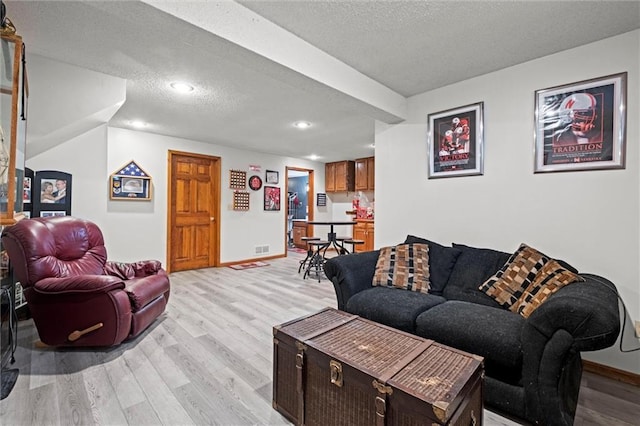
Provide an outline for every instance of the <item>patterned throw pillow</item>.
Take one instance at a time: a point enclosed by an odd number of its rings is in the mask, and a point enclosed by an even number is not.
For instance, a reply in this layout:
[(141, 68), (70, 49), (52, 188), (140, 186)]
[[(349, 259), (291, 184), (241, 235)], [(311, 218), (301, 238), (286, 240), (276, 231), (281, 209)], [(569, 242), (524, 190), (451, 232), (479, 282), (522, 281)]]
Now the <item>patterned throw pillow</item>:
[(544, 265), (533, 281), (520, 297), (516, 304), (511, 307), (511, 310), (520, 314), (525, 318), (528, 318), (534, 310), (538, 308), (551, 295), (563, 287), (574, 282), (585, 282), (584, 278), (562, 267), (557, 261), (552, 259)]
[(496, 274), (485, 281), (479, 288), (482, 291), (493, 298), (502, 306), (509, 308), (516, 304), (525, 291), (531, 284), (540, 270), (550, 259), (535, 249), (523, 243)]
[(429, 276), (429, 246), (425, 244), (402, 244), (397, 246), (381, 248), (377, 263), (372, 285), (375, 286), (384, 286), (409, 290), (418, 292), (427, 293), (430, 287)]

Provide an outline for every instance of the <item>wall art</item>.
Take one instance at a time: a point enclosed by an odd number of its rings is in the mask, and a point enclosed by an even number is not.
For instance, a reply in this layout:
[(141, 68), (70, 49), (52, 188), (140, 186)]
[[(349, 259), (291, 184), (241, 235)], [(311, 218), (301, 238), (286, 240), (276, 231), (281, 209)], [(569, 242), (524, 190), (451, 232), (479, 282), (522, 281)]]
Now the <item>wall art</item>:
[(535, 91), (535, 154), (534, 173), (547, 172), (624, 168), (626, 131), (625, 127), (626, 113), (626, 73), (612, 75)]
[(428, 115), (428, 135), (429, 179), (447, 177), (478, 175), (483, 175), (483, 102), (468, 105), (435, 113)]

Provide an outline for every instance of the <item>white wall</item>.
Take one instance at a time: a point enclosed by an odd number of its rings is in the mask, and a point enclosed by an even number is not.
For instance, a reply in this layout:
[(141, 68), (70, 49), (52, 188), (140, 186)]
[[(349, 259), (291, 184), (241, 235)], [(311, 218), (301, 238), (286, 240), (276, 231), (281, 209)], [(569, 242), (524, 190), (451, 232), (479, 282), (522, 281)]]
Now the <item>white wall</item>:
[[(410, 232), (445, 244), (455, 242), (513, 252), (522, 241), (554, 257), (564, 259), (581, 271), (602, 275), (615, 282), (633, 320), (640, 320), (640, 181), (639, 118), (640, 30), (563, 52), (425, 93), (409, 99), (409, 120), (404, 124), (393, 126), (378, 125), (376, 132), (376, 247), (397, 244)], [(536, 90), (626, 71), (628, 72), (626, 169), (533, 174), (533, 128), (534, 94)], [(480, 101), (484, 102), (485, 150), (484, 175), (427, 180), (427, 120), (428, 114)], [(619, 352), (616, 346), (607, 350), (583, 354), (584, 358), (640, 374), (640, 352), (625, 354)], [(629, 333), (626, 347), (638, 347), (640, 342)]]
[[(280, 181), (278, 185), (284, 194), (285, 166), (313, 169), (315, 173), (315, 192), (324, 192), (324, 164), (302, 160), (244, 151), (226, 147), (148, 133), (102, 126), (28, 160), (26, 165), (34, 170), (61, 170), (73, 174), (72, 215), (94, 221), (103, 229), (110, 260), (133, 261), (152, 257), (166, 263), (167, 193), (167, 162), (169, 149), (221, 157), (222, 180), (221, 185), (221, 263), (285, 254), (285, 212), (283, 204), (279, 212), (263, 211), (263, 191), (251, 191), (250, 211), (232, 211), (232, 191), (229, 187), (229, 169), (246, 170), (250, 176), (249, 165), (260, 165), (263, 171), (256, 173), (263, 177), (266, 169), (280, 171)], [(153, 178), (153, 197), (151, 201), (109, 201), (108, 177), (132, 159)], [(316, 209), (315, 220), (329, 220), (332, 207), (329, 201), (326, 211)], [(257, 255), (254, 248), (259, 245), (270, 245), (270, 252)]]

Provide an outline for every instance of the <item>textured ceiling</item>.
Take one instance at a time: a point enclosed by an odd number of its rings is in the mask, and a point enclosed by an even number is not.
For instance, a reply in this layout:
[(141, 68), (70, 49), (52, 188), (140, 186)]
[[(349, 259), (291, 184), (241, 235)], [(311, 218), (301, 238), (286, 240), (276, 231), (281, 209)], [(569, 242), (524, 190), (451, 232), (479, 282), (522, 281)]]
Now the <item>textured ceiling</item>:
[(640, 26), (640, 5), (638, 1), (624, 2), (598, 1), (336, 1), (244, 1), (240, 3), (361, 72), (405, 96), (410, 96), (557, 52), (633, 30)]
[[(381, 103), (333, 86), (333, 76), (345, 76), (354, 88), (375, 86), (395, 92), (399, 99), (640, 27), (640, 2), (521, 1), (511, 2), (476, 1), (462, 2), (400, 1), (241, 1), (241, 5), (224, 2), (174, 2), (179, 19), (157, 2), (125, 1), (121, 2), (7, 1), (7, 10), (29, 52), (127, 80), (127, 100), (109, 123), (114, 127), (129, 127), (131, 119), (147, 120), (149, 132), (300, 158), (316, 153), (324, 161), (370, 156), (374, 133), (374, 119), (398, 123), (397, 114)], [(289, 40), (300, 39), (295, 51), (282, 51), (266, 42), (262, 52), (251, 49), (269, 34), (279, 35), (284, 29)], [(198, 89), (190, 96), (177, 96), (167, 90), (167, 82), (179, 79), (191, 81)], [(322, 62), (323, 75), (315, 76), (301, 70), (319, 57), (318, 51), (334, 61)], [(218, 27), (197, 21), (197, 16), (218, 18), (231, 29), (234, 39)], [(311, 121), (315, 126), (305, 131), (295, 130), (290, 124), (297, 120)], [(280, 62), (263, 53), (271, 49), (277, 55), (289, 55), (289, 60)], [(240, 13), (246, 21), (234, 24), (230, 13)], [(29, 127), (39, 126), (32, 115)], [(268, 28), (266, 20), (282, 28)]]

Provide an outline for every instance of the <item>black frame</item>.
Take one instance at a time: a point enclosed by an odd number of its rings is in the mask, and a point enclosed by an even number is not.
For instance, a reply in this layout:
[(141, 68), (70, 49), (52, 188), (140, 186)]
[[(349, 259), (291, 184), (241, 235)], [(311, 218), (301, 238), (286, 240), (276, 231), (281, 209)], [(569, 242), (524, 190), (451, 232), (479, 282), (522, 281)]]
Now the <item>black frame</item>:
[[(33, 208), (32, 217), (42, 217), (42, 212), (46, 212), (46, 216), (60, 215), (71, 216), (72, 175), (67, 172), (46, 170), (36, 172), (32, 184), (32, 202), (31, 204)], [(50, 203), (43, 203), (41, 198), (43, 182), (56, 182), (58, 181), (65, 181), (66, 185), (65, 194), (63, 198)]]
[(264, 186), (264, 211), (279, 211), (281, 204), (281, 196), (280, 187), (270, 186)]
[(279, 173), (278, 171), (270, 170), (266, 170), (265, 177), (265, 184), (278, 184), (279, 182)]

